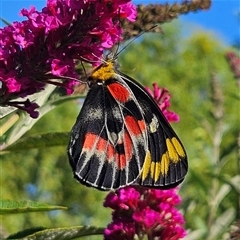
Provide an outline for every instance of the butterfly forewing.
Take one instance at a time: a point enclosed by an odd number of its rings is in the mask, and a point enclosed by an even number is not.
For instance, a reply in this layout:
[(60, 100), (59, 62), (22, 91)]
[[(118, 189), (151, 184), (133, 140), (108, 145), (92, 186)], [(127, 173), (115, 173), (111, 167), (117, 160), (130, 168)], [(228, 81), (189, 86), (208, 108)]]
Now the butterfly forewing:
[(117, 79), (110, 79), (103, 83), (93, 83), (89, 91), (76, 122), (72, 129), (68, 152), (70, 163), (73, 169), (75, 177), (82, 183), (104, 190), (115, 189), (130, 184), (135, 181), (140, 174), (143, 166), (148, 146), (147, 128), (143, 117), (143, 113), (131, 90), (125, 83), (120, 81)]

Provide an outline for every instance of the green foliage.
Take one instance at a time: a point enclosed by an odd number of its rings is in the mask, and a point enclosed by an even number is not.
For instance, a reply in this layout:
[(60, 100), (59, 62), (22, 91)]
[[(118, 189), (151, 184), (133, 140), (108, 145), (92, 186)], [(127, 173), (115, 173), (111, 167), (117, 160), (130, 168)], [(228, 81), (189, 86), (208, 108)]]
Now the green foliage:
[(30, 201), (20, 201), (4, 200), (0, 200), (0, 213), (1, 215), (5, 214), (16, 213), (33, 212), (44, 211), (50, 211), (54, 210), (67, 209), (66, 207), (57, 206), (47, 205), (47, 204)]
[(70, 136), (69, 132), (49, 132), (51, 133), (46, 133), (39, 135), (33, 135), (26, 137), (21, 138), (20, 140), (15, 143), (11, 145), (7, 148), (7, 151), (12, 151), (10, 152), (17, 151), (24, 151), (35, 148), (53, 147), (56, 146), (66, 146), (68, 142)]
[(104, 228), (91, 227), (85, 226), (79, 226), (75, 227), (56, 228), (52, 229), (41, 228), (29, 229), (10, 236), (6, 239), (14, 239), (35, 240), (43, 240), (47, 239), (56, 240), (67, 240), (74, 239), (79, 237), (97, 235), (101, 235), (103, 234)]
[[(110, 215), (109, 210), (102, 207), (102, 202), (106, 193), (91, 189), (81, 185), (73, 179), (73, 175), (67, 157), (66, 150), (68, 142), (66, 139), (67, 134), (75, 121), (79, 110), (78, 101), (71, 101), (56, 108), (41, 118), (27, 134), (13, 145), (10, 145), (8, 151), (12, 146), (12, 151), (1, 156), (1, 166), (4, 171), (1, 178), (2, 192), (2, 196), (7, 199), (30, 199), (33, 201), (39, 201), (47, 203), (57, 203), (57, 205), (67, 206), (69, 210), (61, 211), (54, 211), (47, 213), (33, 213), (3, 216), (3, 222), (7, 224), (4, 225), (8, 232), (13, 233), (23, 229), (39, 226), (44, 226), (44, 228), (79, 225), (99, 225), (103, 227), (110, 221)], [(33, 149), (34, 139), (36, 140), (35, 145), (36, 149)], [(51, 147), (55, 142), (58, 147)], [(106, 216), (105, 221), (101, 216)], [(51, 141), (54, 137), (59, 138)], [(96, 219), (92, 216), (97, 216)]]
[(185, 39), (180, 36), (179, 23), (175, 22), (175, 24), (163, 26), (163, 35), (156, 35), (150, 34), (141, 41), (129, 47), (128, 51), (121, 56), (123, 64), (122, 69), (130, 75), (148, 86), (155, 82), (169, 90), (172, 95), (172, 108), (179, 114), (181, 119), (180, 123), (174, 125), (188, 152), (190, 170), (186, 180), (182, 185), (180, 193), (183, 197), (182, 207), (185, 213), (186, 227), (192, 231), (186, 239), (220, 239), (225, 233), (229, 231), (229, 227), (237, 217), (239, 209), (240, 171), (238, 163), (239, 159), (237, 147), (237, 141), (239, 130), (240, 115), (235, 113), (239, 106), (239, 101), (237, 84), (225, 58), (225, 53), (228, 49), (210, 34), (202, 32), (198, 32), (189, 38)]
[[(186, 228), (190, 230), (186, 240), (205, 239), (209, 240), (222, 239), (235, 219), (239, 217), (240, 171), (238, 163), (237, 140), (239, 136), (239, 114), (235, 114), (239, 107), (239, 101), (237, 84), (225, 58), (226, 47), (211, 35), (200, 31), (189, 38), (184, 39), (181, 35), (181, 26), (176, 21), (163, 27), (163, 34), (145, 34), (142, 38), (131, 44), (121, 56), (122, 71), (149, 86), (155, 82), (168, 89), (172, 95), (172, 109), (180, 115), (181, 121), (173, 126), (185, 144), (188, 154), (190, 170), (186, 179), (179, 190), (183, 200), (182, 208), (186, 221)], [(105, 227), (110, 220), (112, 214), (101, 206), (106, 193), (82, 186), (73, 179), (71, 169), (68, 162), (66, 152), (68, 133), (75, 121), (78, 113), (79, 104), (73, 96), (71, 100), (65, 97), (58, 99), (50, 91), (49, 96), (41, 109), (43, 113), (40, 120), (28, 125), (25, 116), (20, 115), (20, 119), (10, 118), (15, 112), (6, 117), (14, 122), (13, 127), (6, 131), (3, 139), (7, 141), (12, 138), (9, 146), (1, 157), (2, 177), (1, 175), (2, 196), (6, 199), (28, 199), (48, 204), (67, 206), (68, 210), (9, 215), (3, 216), (3, 226), (8, 233), (39, 226), (44, 227), (22, 234), (32, 239), (42, 233), (43, 239), (51, 233), (54, 239), (70, 239), (74, 237), (90, 234), (91, 232), (102, 233), (102, 228), (86, 228), (81, 225), (93, 225)], [(24, 128), (26, 133), (19, 141), (15, 141), (15, 133)], [(64, 238), (65, 234), (69, 234), (70, 238)], [(74, 230), (73, 225), (78, 225)], [(17, 131), (14, 126), (18, 127)]]

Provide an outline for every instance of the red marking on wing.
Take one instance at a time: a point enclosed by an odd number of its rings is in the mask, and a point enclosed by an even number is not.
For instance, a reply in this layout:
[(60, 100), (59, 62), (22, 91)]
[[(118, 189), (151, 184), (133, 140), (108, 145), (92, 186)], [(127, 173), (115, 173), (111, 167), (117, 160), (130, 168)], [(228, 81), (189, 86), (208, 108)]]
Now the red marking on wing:
[(115, 159), (116, 159), (119, 161), (115, 163), (117, 164), (119, 169), (123, 169), (126, 165), (126, 158), (124, 154), (120, 154), (120, 156), (117, 152), (115, 155)]
[[(115, 159), (119, 159), (118, 160), (117, 164), (120, 169), (122, 169), (126, 167), (128, 161), (129, 162), (132, 158), (132, 150), (133, 148), (131, 139), (129, 135), (125, 130), (124, 133), (123, 137), (124, 149), (124, 153), (120, 154), (120, 156), (117, 152), (115, 155)], [(119, 144), (121, 144), (120, 142)]]
[(127, 102), (129, 98), (130, 94), (128, 90), (129, 89), (127, 89), (123, 86), (118, 83), (112, 83), (107, 86), (107, 87), (109, 91), (114, 98), (115, 99), (123, 103)]
[(97, 151), (104, 152), (106, 155), (107, 159), (111, 159), (114, 155), (114, 148), (113, 146), (109, 144), (109, 142), (102, 138), (97, 135), (96, 135), (92, 133), (87, 133), (85, 139), (85, 141), (83, 147), (85, 149), (89, 149), (89, 150), (93, 148), (94, 145), (97, 141), (96, 149)]
[(109, 144), (109, 142), (102, 138), (99, 138), (99, 140), (97, 144), (96, 150), (106, 153), (106, 155), (107, 159), (111, 159), (114, 155), (114, 149), (113, 145)]
[(123, 134), (123, 142), (119, 142), (118, 144), (123, 144), (124, 148), (124, 153), (121, 153), (115, 152), (114, 146), (112, 145), (106, 140), (92, 133), (87, 133), (85, 137), (84, 146), (83, 144), (83, 149), (87, 150), (91, 150), (96, 143), (96, 151), (104, 153), (106, 156), (106, 160), (111, 161), (109, 160), (115, 159), (117, 167), (120, 169), (124, 169), (129, 161), (132, 159), (133, 151), (133, 147), (131, 139), (129, 133), (125, 130)]
[(125, 119), (126, 124), (128, 128), (129, 133), (134, 135), (135, 136), (142, 134), (142, 133), (146, 128), (146, 126), (144, 120), (141, 120), (137, 121), (134, 117), (130, 116), (126, 116)]
[(87, 133), (85, 137), (85, 140), (83, 146), (84, 149), (88, 149), (90, 150), (93, 146), (96, 141), (97, 141), (97, 137), (99, 136), (96, 135), (91, 133)]
[(129, 135), (125, 130), (124, 133), (124, 142), (125, 154), (127, 161), (130, 161), (132, 157), (133, 149), (133, 147), (131, 139)]
[(140, 126), (141, 131), (145, 131), (146, 129), (146, 125), (144, 120), (139, 120), (138, 122), (139, 128)]

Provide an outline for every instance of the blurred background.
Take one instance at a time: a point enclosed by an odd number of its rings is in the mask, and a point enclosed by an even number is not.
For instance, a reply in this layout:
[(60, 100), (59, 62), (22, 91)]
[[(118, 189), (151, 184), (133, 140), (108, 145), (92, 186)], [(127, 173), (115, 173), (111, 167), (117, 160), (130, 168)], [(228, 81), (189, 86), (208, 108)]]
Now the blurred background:
[[(221, 1), (213, 0), (210, 10), (187, 14), (162, 25), (162, 33), (147, 33), (132, 43), (120, 56), (120, 63), (122, 71), (139, 81), (145, 86), (151, 87), (154, 82), (168, 89), (172, 96), (172, 103), (171, 110), (175, 111), (180, 117), (180, 122), (171, 124), (184, 144), (188, 154), (190, 171), (186, 179), (180, 187), (179, 192), (183, 200), (180, 208), (184, 215), (189, 235), (185, 238), (194, 240), (201, 239), (215, 240), (220, 239), (230, 239), (230, 232), (234, 229), (233, 225), (240, 217), (239, 209), (240, 205), (239, 188), (240, 177), (239, 134), (239, 79), (230, 67), (226, 54), (232, 52), (239, 54), (240, 41), (239, 28), (240, 15), (239, 8), (239, 1)], [(68, 211), (57, 211), (1, 216), (0, 220), (3, 236), (28, 228), (38, 226), (55, 227), (79, 225), (94, 225), (104, 227), (111, 221), (111, 211), (102, 207), (106, 193), (85, 187), (75, 181), (66, 154), (66, 146), (50, 147), (17, 152), (1, 155), (1, 196), (5, 199), (25, 200), (25, 199), (57, 205), (68, 206)], [(25, 136), (50, 132), (66, 132), (70, 130), (75, 121), (83, 101), (73, 100), (54, 109), (39, 120)], [(18, 14), (21, 9), (34, 5), (40, 11), (46, 1), (20, 1), (2, 0), (0, 7), (1, 17), (10, 22), (23, 20)], [(164, 1), (135, 1), (136, 4), (165, 3)], [(102, 239), (98, 236), (85, 239)]]

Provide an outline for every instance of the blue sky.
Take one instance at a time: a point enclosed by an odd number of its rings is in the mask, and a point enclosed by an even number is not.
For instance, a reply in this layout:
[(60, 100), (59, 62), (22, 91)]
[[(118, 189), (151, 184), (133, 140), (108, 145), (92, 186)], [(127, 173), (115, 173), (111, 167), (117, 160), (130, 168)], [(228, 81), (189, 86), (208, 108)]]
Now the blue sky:
[[(195, 24), (199, 27), (216, 33), (217, 36), (226, 44), (232, 44), (236, 39), (240, 39), (240, 0), (212, 0), (212, 5), (210, 10), (206, 11), (200, 11), (197, 13), (192, 13), (185, 15), (181, 16), (180, 19), (187, 22), (192, 26), (194, 26), (190, 24)], [(10, 22), (15, 21), (25, 20), (19, 16), (20, 9), (25, 8), (29, 8), (29, 6), (34, 5), (40, 11), (47, 1), (43, 0), (0, 0), (0, 16)], [(176, 2), (171, 0), (166, 1), (160, 0), (151, 1), (135, 0), (134, 3), (139, 3), (143, 4), (151, 3), (155, 3)], [(3, 23), (0, 23), (0, 26), (3, 27)]]

